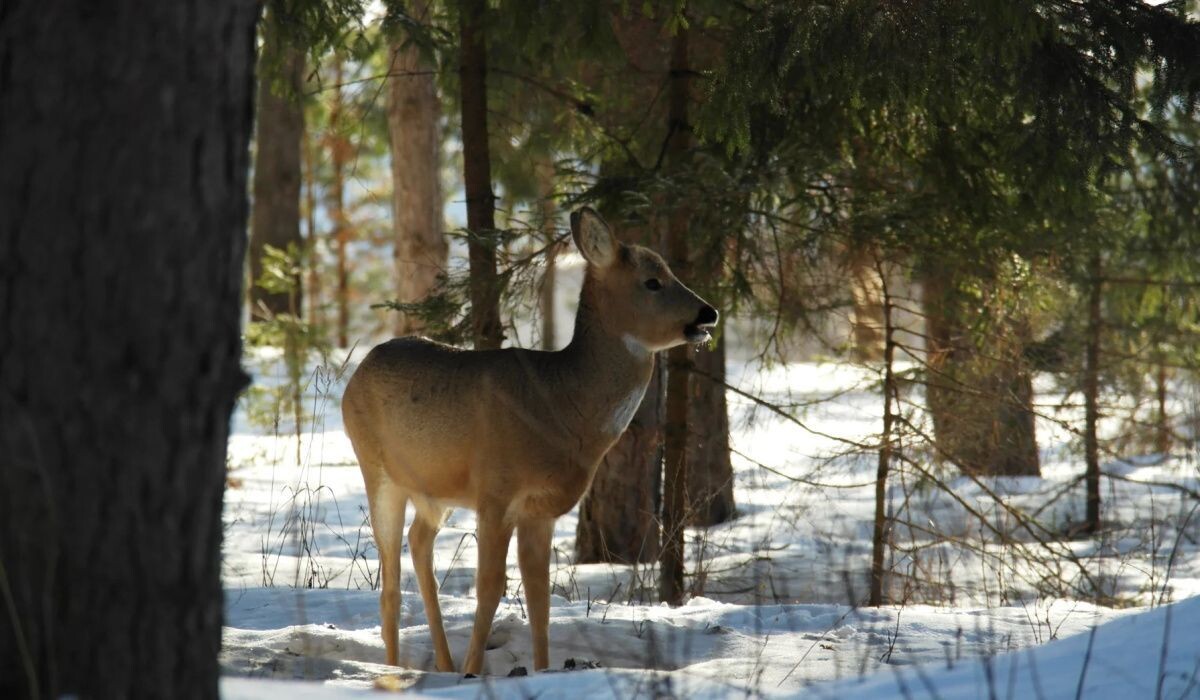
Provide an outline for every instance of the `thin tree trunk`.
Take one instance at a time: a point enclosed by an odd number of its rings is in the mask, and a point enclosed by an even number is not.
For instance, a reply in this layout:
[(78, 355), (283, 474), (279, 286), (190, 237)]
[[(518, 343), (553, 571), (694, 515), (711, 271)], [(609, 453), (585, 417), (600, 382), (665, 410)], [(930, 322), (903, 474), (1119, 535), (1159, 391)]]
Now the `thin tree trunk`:
[[(660, 552), (660, 599), (672, 605), (681, 605), (684, 593), (685, 526), (690, 518), (687, 509), (687, 468), (689, 383), (692, 369), (691, 347), (684, 345), (668, 350), (668, 358), (662, 515), (662, 544)], [(688, 49), (688, 30), (681, 28), (672, 40), (672, 46), (668, 117), (670, 130), (668, 156), (671, 167), (680, 168), (690, 145), (690, 126), (688, 120), (689, 78)], [(690, 214), (687, 208), (676, 203), (669, 217), (666, 247), (672, 269), (681, 279), (688, 279), (690, 264), (688, 233)]]
[(4, 8), (0, 110), (0, 397), (0, 697), (217, 697), (222, 610), (220, 551), (226, 444), (235, 395), (244, 384), (239, 326), (246, 245), (248, 148), (253, 114), (256, 2), (218, 1), (188, 5), (115, 1), (99, 11), (87, 3), (19, 3)]
[(347, 348), (349, 344), (349, 264), (347, 256), (347, 246), (351, 231), (345, 209), (344, 186), (346, 167), (349, 155), (349, 144), (343, 133), (342, 114), (344, 107), (341, 89), (344, 67), (342, 56), (335, 54), (333, 58), (334, 64), (334, 86), (329, 107), (327, 143), (331, 162), (331, 172), (327, 195), (326, 207), (333, 227), (332, 236), (335, 244), (337, 284), (336, 289), (337, 323), (337, 343), (339, 348)]
[(541, 349), (549, 351), (556, 350), (556, 329), (555, 306), (556, 282), (556, 260), (559, 247), (553, 243), (556, 237), (555, 221), (556, 209), (554, 198), (554, 165), (549, 156), (540, 156), (535, 163), (535, 176), (537, 180), (542, 236), (543, 240), (547, 246), (545, 268), (539, 289), (539, 309), (541, 317)]
[(1155, 380), (1157, 412), (1156, 419), (1155, 442), (1155, 451), (1161, 455), (1166, 456), (1170, 454), (1172, 439), (1171, 422), (1167, 407), (1168, 381), (1168, 370), (1162, 357), (1159, 357)]
[[(253, 185), (254, 205), (251, 218), (249, 300), (252, 320), (263, 320), (282, 313), (301, 313), (303, 302), (301, 293), (296, 293), (296, 309), (290, 308), (288, 293), (268, 293), (256, 285), (263, 272), (263, 259), (266, 245), (285, 251), (292, 244), (298, 252), (302, 247), (300, 228), (301, 151), (304, 122), (302, 97), (305, 61), (303, 51), (286, 43), (282, 37), (273, 2), (268, 4), (263, 21), (263, 46), (259, 64), (258, 98)], [(296, 279), (296, 289), (300, 289), (300, 280)]]
[(500, 288), (496, 264), (494, 209), (496, 199), (492, 189), (487, 117), (487, 54), (484, 23), (486, 0), (462, 0), (460, 10), (460, 79), (464, 180), (469, 236), (468, 240), (471, 314), (475, 348), (480, 349), (499, 348), (504, 340), (499, 311)]
[(883, 356), (885, 373), (883, 385), (884, 405), (875, 490), (875, 505), (872, 542), (872, 561), (868, 604), (877, 607), (884, 604), (885, 561), (888, 527), (886, 495), (892, 453), (893, 427), (894, 423), (893, 402), (896, 397), (896, 381), (894, 373), (894, 355), (895, 348), (892, 321), (892, 307), (882, 266), (879, 266), (882, 296), (882, 311), (884, 350)]
[[(441, 162), (440, 107), (432, 64), (422, 56), (414, 44), (404, 48), (397, 44), (391, 47), (393, 57), (388, 85), (388, 119), (393, 187), (393, 211), (395, 230), (395, 256), (398, 300), (403, 303), (418, 303), (425, 300), (438, 283), (439, 276), (447, 267), (448, 247), (443, 231), (443, 199), (441, 183)], [(422, 332), (427, 323), (418, 316), (399, 311), (394, 328), (398, 336)], [(429, 16), (428, 0), (416, 0), (410, 4), (412, 16), (425, 21)]]
[(713, 349), (700, 351), (693, 360), (695, 372), (691, 380), (688, 423), (690, 436), (688, 448), (687, 482), (686, 486), (688, 525), (706, 527), (731, 520), (736, 514), (729, 437), (729, 422), (725, 388), (726, 374), (726, 354), (725, 333), (720, 333)]
[(307, 279), (305, 293), (308, 301), (307, 306), (308, 322), (311, 328), (320, 328), (324, 322), (321, 295), (320, 251), (316, 220), (317, 199), (316, 194), (316, 146), (310, 129), (304, 129), (304, 195), (307, 241)]
[[(688, 422), (689, 434), (686, 494), (689, 526), (707, 527), (731, 520), (736, 515), (729, 436), (729, 422), (726, 391), (726, 333), (718, 332), (716, 341), (711, 349), (700, 350), (694, 357), (694, 371), (691, 379)], [(725, 269), (726, 237), (725, 224), (717, 224), (715, 243), (701, 246), (696, 255), (692, 256), (690, 278), (711, 303), (721, 307), (720, 290)], [(702, 217), (699, 224), (713, 230), (714, 225), (709, 217)]]
[(1085, 419), (1084, 442), (1085, 451), (1086, 513), (1083, 530), (1088, 533), (1099, 532), (1101, 525), (1101, 505), (1098, 431), (1099, 411), (1098, 403), (1099, 383), (1099, 364), (1101, 325), (1102, 268), (1099, 253), (1092, 255), (1089, 265), (1089, 276), (1088, 316), (1083, 389), (1085, 404)]

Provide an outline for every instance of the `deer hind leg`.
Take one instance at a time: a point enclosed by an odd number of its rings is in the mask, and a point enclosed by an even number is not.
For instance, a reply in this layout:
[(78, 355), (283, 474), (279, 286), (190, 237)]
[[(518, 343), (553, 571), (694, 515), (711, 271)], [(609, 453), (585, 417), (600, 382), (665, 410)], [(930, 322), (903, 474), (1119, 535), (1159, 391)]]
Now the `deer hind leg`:
[(499, 600), (505, 590), (507, 553), (513, 529), (512, 525), (505, 521), (503, 509), (481, 508), (478, 514), (477, 538), (478, 542), (478, 563), (476, 579), (477, 606), (473, 629), (464, 666), (464, 673), (479, 675), (483, 666), (485, 647)]
[(409, 530), (409, 540), (410, 552), (419, 587), (424, 603), (430, 632), (434, 646), (436, 669), (443, 672), (453, 672), (454, 665), (445, 634), (438, 596), (438, 586), (433, 567), (433, 549), (435, 537), (440, 528), (441, 519), (435, 524), (418, 508), (417, 516)]
[(379, 555), (382, 584), (380, 604), (382, 635), (385, 644), (387, 665), (399, 665), (399, 646), (398, 635), (401, 598), (400, 584), (402, 539), (408, 495), (385, 478), (376, 483), (373, 488), (367, 488), (372, 527)]
[(532, 634), (534, 670), (545, 670), (548, 666), (549, 567), (550, 549), (555, 519), (540, 519), (520, 523), (517, 528), (519, 562)]

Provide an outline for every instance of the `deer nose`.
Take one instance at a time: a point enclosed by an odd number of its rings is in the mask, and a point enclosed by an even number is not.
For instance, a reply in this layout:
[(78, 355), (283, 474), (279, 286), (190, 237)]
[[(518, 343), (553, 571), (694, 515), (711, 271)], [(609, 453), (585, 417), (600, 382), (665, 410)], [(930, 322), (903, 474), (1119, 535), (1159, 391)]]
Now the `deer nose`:
[(708, 305), (704, 305), (701, 309), (696, 319), (695, 324), (697, 326), (702, 326), (715, 325), (719, 319), (719, 315), (716, 309)]

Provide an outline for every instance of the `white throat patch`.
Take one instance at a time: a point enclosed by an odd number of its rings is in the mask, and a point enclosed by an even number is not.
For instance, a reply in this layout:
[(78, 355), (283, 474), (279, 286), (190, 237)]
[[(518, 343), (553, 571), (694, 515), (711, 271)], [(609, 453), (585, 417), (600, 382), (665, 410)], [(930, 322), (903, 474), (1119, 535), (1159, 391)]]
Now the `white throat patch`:
[(629, 334), (623, 334), (622, 339), (629, 352), (635, 357), (639, 359), (645, 359), (652, 353), (641, 341)]
[(610, 435), (619, 435), (627, 428), (640, 404), (647, 388), (643, 386), (635, 389), (617, 405), (606, 428)]

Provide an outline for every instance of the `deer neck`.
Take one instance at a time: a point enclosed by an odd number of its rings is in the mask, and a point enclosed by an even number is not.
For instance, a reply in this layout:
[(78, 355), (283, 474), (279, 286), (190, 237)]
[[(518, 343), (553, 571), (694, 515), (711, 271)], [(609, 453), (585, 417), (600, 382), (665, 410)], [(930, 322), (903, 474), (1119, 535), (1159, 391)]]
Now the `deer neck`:
[(576, 413), (591, 426), (599, 427), (602, 440), (614, 439), (625, 429), (641, 401), (653, 371), (654, 353), (630, 335), (613, 328), (603, 315), (603, 305), (598, 297), (595, 283), (590, 274), (585, 279), (580, 299), (573, 337), (569, 345), (561, 352), (571, 368), (571, 383), (575, 385), (575, 399), (582, 409)]

